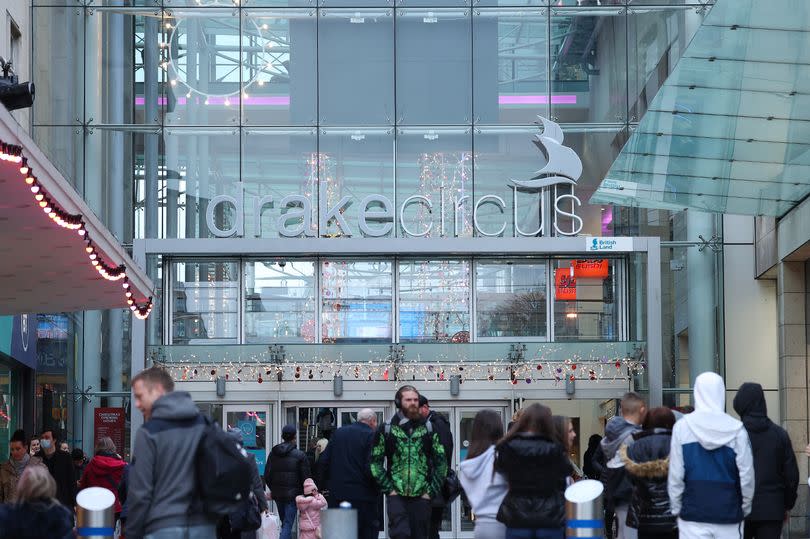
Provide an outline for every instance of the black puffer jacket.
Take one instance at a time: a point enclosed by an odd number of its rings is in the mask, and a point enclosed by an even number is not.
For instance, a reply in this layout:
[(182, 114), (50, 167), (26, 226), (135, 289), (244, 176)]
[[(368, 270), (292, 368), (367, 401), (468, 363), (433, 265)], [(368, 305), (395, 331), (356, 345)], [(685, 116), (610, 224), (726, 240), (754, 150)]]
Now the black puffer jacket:
[(799, 481), (799, 473), (790, 438), (785, 430), (771, 421), (767, 416), (767, 410), (763, 389), (759, 383), (743, 383), (733, 401), (734, 409), (741, 418), (748, 433), (752, 449), (755, 477), (755, 489), (751, 512), (745, 519), (754, 521), (781, 520), (784, 516), (785, 511), (792, 509), (796, 501)]
[(645, 430), (634, 435), (635, 443), (628, 447), (622, 447), (620, 451), (627, 475), (632, 484), (632, 497), (627, 516), (627, 525), (648, 535), (671, 533), (677, 529), (676, 517), (671, 513), (667, 487), (671, 431), (663, 429)]
[(518, 434), (516, 437), (498, 446), (494, 469), (505, 477), (509, 485), (509, 490), (498, 511), (497, 520), (503, 523), (510, 528), (560, 528), (564, 526), (565, 514), (564, 490), (566, 485), (566, 479), (573, 471), (570, 461), (561, 445), (545, 437), (528, 434)]
[(311, 477), (310, 468), (305, 453), (296, 448), (294, 442), (284, 442), (273, 447), (270, 453), (263, 478), (270, 489), (273, 500), (285, 502), (294, 502), (296, 495), (303, 495), (303, 483), (306, 479)]

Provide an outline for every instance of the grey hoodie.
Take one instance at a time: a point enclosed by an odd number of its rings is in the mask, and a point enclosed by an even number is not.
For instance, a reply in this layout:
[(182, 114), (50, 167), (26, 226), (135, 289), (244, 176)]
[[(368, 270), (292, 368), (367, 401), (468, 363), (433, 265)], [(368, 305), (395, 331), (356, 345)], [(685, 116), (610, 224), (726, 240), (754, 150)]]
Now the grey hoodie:
[(126, 526), (126, 536), (131, 539), (140, 539), (146, 534), (168, 527), (207, 524), (215, 524), (203, 514), (200, 500), (195, 497), (195, 455), (205, 426), (197, 408), (188, 392), (175, 391), (158, 398), (153, 405), (151, 418), (138, 430), (135, 441), (127, 501), (128, 511)]

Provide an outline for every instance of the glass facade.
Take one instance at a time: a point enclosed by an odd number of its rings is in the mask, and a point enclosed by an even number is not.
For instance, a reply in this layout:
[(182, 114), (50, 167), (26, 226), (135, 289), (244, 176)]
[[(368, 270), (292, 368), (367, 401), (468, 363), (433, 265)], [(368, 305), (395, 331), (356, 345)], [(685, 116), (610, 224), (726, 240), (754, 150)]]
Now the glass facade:
[[(35, 0), (33, 8), (33, 66), (38, 95), (32, 114), (32, 132), (37, 143), (124, 245), (141, 238), (288, 237), (450, 237), (538, 235), (544, 220), (538, 197), (513, 189), (510, 180), (527, 178), (546, 163), (533, 142), (537, 114), (563, 124), (565, 143), (582, 158), (583, 172), (573, 192), (583, 203), (575, 209), (585, 235), (657, 236), (664, 240), (686, 239), (680, 214), (587, 203), (703, 19), (706, 0), (246, 0), (234, 4), (210, 0), (94, 1), (85, 6), (62, 0)], [(337, 256), (284, 259), (272, 253), (254, 260), (240, 256), (191, 258), (169, 253), (147, 260), (148, 271), (161, 287), (148, 326), (149, 345), (205, 348), (230, 345), (381, 345), (405, 342), (415, 346), (454, 345), (480, 355), (465, 346), (493, 341), (644, 341), (642, 304), (627, 300), (620, 291), (641, 290), (629, 277), (642, 269), (634, 259), (610, 260), (605, 277), (579, 279), (575, 286), (557, 281), (576, 259), (349, 258)], [(38, 427), (54, 420), (64, 424), (65, 436), (87, 446), (96, 406), (128, 406), (130, 320), (121, 310), (50, 316), (57, 330), (43, 330), (47, 359), (56, 369), (38, 374)], [(669, 256), (662, 256), (665, 347), (665, 385), (678, 388), (678, 293)], [(573, 288), (575, 300), (556, 297)]]

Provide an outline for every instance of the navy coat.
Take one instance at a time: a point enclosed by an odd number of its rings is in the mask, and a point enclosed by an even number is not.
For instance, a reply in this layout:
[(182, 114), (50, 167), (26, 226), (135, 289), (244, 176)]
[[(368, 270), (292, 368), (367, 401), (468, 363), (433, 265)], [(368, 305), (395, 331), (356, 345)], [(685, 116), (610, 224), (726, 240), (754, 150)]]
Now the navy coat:
[(333, 433), (325, 451), (320, 455), (318, 463), (322, 478), (328, 487), (330, 498), (336, 502), (347, 501), (375, 501), (380, 493), (370, 471), (370, 456), (375, 432), (370, 427), (363, 423), (358, 422), (353, 424), (339, 428)]

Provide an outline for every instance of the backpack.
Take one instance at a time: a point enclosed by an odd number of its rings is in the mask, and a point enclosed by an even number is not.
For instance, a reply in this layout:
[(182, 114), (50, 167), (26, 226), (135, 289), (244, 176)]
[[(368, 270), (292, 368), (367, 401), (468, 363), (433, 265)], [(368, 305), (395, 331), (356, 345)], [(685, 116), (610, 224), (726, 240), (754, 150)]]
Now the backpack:
[(252, 464), (246, 451), (227, 433), (215, 422), (204, 416), (200, 416), (205, 425), (203, 434), (199, 444), (195, 461), (197, 483), (205, 514), (226, 515), (236, 511), (243, 507), (250, 494), (252, 485)]

